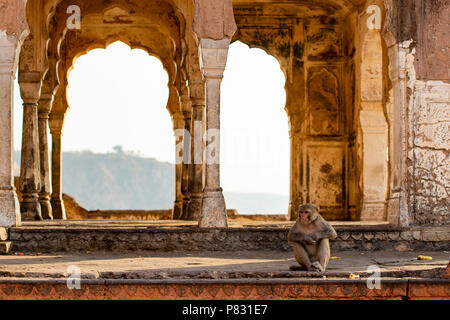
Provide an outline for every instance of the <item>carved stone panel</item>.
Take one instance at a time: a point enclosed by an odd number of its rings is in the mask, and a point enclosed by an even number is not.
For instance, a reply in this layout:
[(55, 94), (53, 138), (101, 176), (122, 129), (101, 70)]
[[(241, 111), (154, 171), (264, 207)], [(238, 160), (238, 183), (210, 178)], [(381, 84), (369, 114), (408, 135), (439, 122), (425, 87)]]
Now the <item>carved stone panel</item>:
[(307, 202), (315, 204), (319, 206), (326, 219), (345, 219), (346, 197), (346, 144), (343, 142), (322, 141), (324, 142), (310, 142), (305, 144), (304, 149), (305, 161), (306, 195)]
[(335, 29), (331, 27), (317, 26), (307, 26), (307, 48), (308, 58), (311, 59), (329, 57), (333, 57), (342, 56), (342, 35), (340, 31)]
[(309, 135), (340, 135), (340, 125), (339, 127), (340, 117), (339, 88), (338, 81), (335, 75), (325, 68), (313, 68), (309, 70), (308, 81), (308, 95), (309, 117)]

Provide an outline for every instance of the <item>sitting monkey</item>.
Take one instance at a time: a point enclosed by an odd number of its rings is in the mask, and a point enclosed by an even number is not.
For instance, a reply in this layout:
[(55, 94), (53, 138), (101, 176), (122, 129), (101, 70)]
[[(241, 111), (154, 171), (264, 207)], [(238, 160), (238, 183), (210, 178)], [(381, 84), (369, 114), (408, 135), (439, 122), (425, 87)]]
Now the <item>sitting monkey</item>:
[(292, 243), (294, 248), (294, 257), (301, 266), (291, 266), (290, 270), (303, 270), (324, 272), (327, 266), (330, 258), (330, 248), (329, 239), (333, 240), (338, 236), (333, 227), (326, 221), (322, 217), (319, 213), (319, 209), (315, 206), (311, 204), (304, 204), (300, 206), (298, 218), (288, 234), (288, 241)]

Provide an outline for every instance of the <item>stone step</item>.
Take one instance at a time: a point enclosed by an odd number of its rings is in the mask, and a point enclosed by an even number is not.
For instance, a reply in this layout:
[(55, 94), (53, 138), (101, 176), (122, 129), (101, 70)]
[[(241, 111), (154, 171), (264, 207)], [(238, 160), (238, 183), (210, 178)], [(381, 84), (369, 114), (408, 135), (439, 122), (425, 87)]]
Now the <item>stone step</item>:
[(0, 244), (0, 254), (7, 254), (9, 253), (12, 246), (12, 243), (9, 241), (1, 241)]
[(8, 233), (6, 228), (2, 227), (0, 227), (0, 241), (6, 241), (8, 238)]
[[(418, 299), (449, 300), (448, 288), (450, 281), (445, 279), (399, 279), (383, 281), (380, 289), (374, 290), (368, 289), (366, 279), (357, 280), (289, 279), (229, 279), (224, 280), (206, 279), (169, 280), (165, 279), (153, 280), (120, 279), (112, 280), (88, 279), (81, 281), (80, 288), (67, 289), (67, 279), (4, 279), (0, 279), (0, 299), (36, 299), (69, 300), (73, 299), (114, 300), (124, 299), (155, 300), (238, 300), (298, 300), (302, 299), (329, 300), (340, 299), (369, 300), (409, 300)], [(171, 318), (177, 318), (179, 313), (167, 314)]]

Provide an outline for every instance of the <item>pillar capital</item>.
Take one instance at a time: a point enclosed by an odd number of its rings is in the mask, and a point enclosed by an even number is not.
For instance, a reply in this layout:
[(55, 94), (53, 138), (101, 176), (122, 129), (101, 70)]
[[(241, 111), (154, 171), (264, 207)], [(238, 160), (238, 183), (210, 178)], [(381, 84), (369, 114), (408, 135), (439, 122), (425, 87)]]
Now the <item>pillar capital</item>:
[(173, 130), (184, 129), (184, 120), (183, 116), (181, 112), (177, 113), (175, 113), (172, 117), (173, 126)]
[(64, 114), (57, 113), (51, 112), (49, 118), (49, 126), (51, 134), (54, 135), (61, 136), (63, 131), (64, 119)]
[(220, 40), (200, 39), (199, 53), (200, 59), (200, 67), (202, 71), (203, 75), (205, 79), (222, 79), (226, 64), (228, 55), (228, 51), (230, 42), (230, 38), (225, 38)]
[(205, 85), (203, 81), (195, 81), (197, 82), (192, 82), (190, 85), (190, 90), (192, 103), (192, 107), (194, 108), (199, 107), (203, 108), (205, 105)]
[(48, 119), (51, 111), (53, 99), (53, 96), (48, 94), (42, 94), (39, 100), (38, 105), (38, 115), (39, 119)]
[(183, 118), (183, 119), (185, 122), (185, 127), (186, 125), (186, 121), (188, 124), (192, 116), (192, 111), (190, 110), (186, 110), (182, 112)]
[(21, 96), (23, 101), (25, 105), (28, 104), (37, 104), (41, 94), (42, 78), (41, 72), (34, 71), (32, 72), (19, 72), (19, 79)]

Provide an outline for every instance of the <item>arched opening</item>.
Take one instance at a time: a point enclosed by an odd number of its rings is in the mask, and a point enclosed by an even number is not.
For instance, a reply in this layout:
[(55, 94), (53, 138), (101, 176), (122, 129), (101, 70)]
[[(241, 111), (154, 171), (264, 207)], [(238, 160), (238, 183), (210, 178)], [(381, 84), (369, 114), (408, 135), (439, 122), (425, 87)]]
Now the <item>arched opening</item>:
[(68, 76), (67, 101), (70, 107), (66, 115), (63, 132), (63, 170), (62, 174), (63, 192), (70, 194), (86, 209), (171, 209), (173, 202), (173, 163), (174, 159), (173, 136), (171, 119), (166, 108), (169, 92), (168, 85), (168, 76), (160, 60), (139, 49), (133, 49), (121, 42), (116, 42), (103, 49), (95, 49), (78, 58)]
[(286, 101), (285, 84), (285, 78), (278, 61), (261, 49), (251, 49), (244, 43), (237, 41), (230, 45), (228, 58), (221, 93), (221, 182), (224, 192), (227, 208), (236, 210), (242, 214), (287, 214), (289, 199), (289, 149), (288, 118), (284, 109)]
[(385, 220), (388, 179), (388, 128), (384, 109), (383, 94), (384, 88), (382, 39), (378, 30), (370, 30), (365, 34), (361, 50), (360, 106), (361, 147), (362, 174), (361, 172), (363, 194), (361, 214), (361, 220)]

